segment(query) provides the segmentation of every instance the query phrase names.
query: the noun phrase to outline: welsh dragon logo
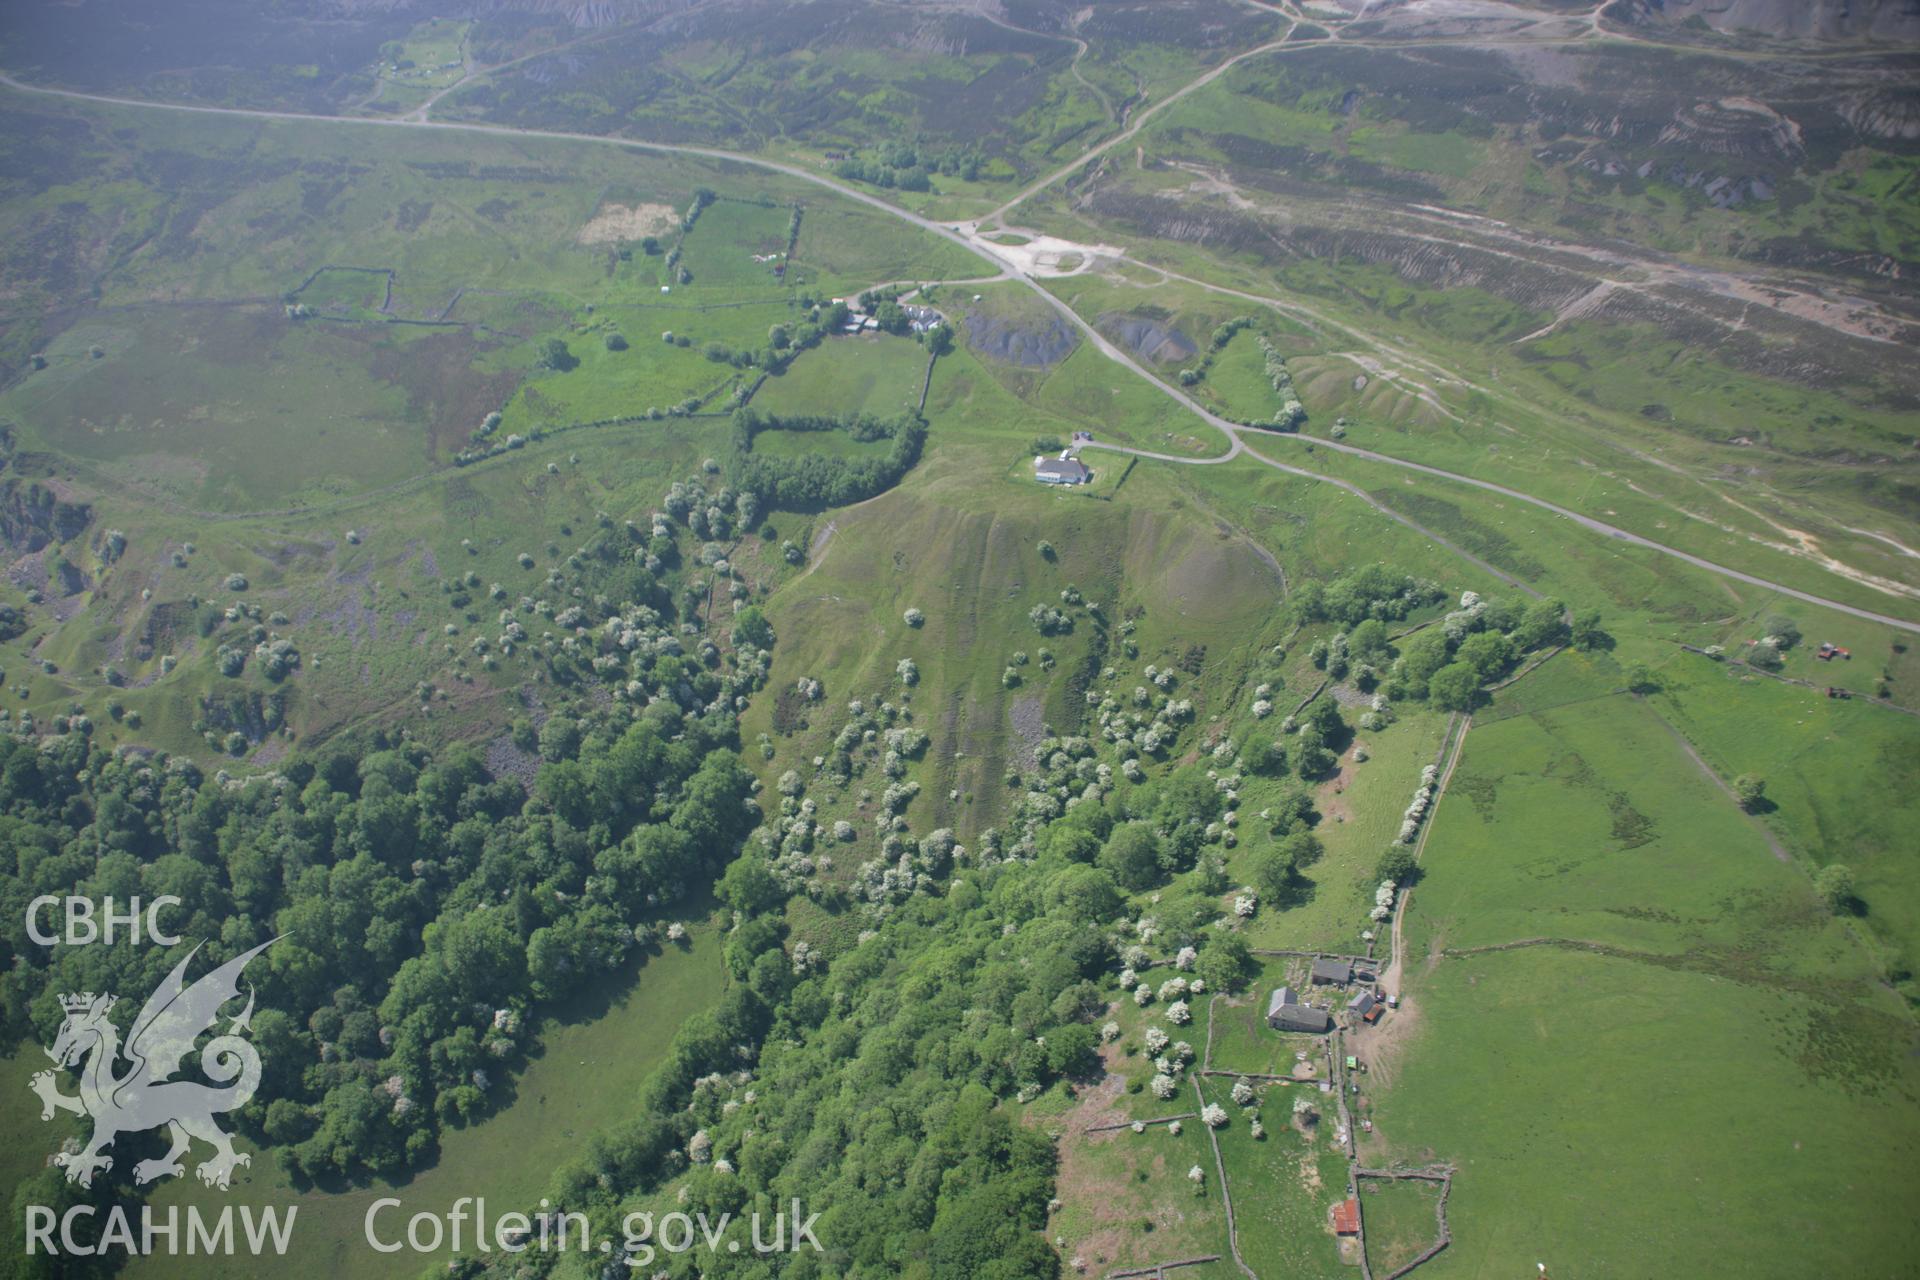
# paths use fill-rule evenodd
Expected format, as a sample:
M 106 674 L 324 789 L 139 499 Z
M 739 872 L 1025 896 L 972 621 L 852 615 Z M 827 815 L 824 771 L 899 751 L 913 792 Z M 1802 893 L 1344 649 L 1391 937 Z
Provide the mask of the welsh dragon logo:
M 194 1138 L 213 1146 L 216 1154 L 198 1164 L 196 1172 L 204 1183 L 226 1189 L 236 1168 L 250 1164 L 250 1156 L 234 1151 L 231 1137 L 215 1123 L 215 1115 L 241 1107 L 254 1095 L 262 1074 L 257 1049 L 239 1033 L 250 1029 L 254 993 L 249 986 L 245 1009 L 201 1049 L 201 1068 L 216 1085 L 171 1079 L 202 1033 L 214 1027 L 222 1005 L 238 996 L 240 973 L 273 939 L 238 956 L 189 986 L 183 978 L 198 946 L 177 964 L 132 1022 L 124 1048 L 109 1015 L 117 999 L 109 994 L 80 993 L 60 997 L 66 1018 L 48 1055 L 60 1068 L 79 1068 L 79 1095 L 60 1094 L 54 1070 L 37 1072 L 30 1085 L 43 1101 L 42 1120 L 51 1120 L 57 1110 L 91 1117 L 95 1125 L 90 1140 L 77 1152 L 63 1152 L 53 1157 L 70 1182 L 89 1187 L 96 1172 L 112 1167 L 112 1158 L 103 1152 L 119 1134 L 169 1127 L 172 1146 L 162 1158 L 139 1161 L 133 1172 L 137 1184 L 184 1173 L 182 1161 Z M 130 1065 L 123 1074 L 118 1070 L 123 1057 Z

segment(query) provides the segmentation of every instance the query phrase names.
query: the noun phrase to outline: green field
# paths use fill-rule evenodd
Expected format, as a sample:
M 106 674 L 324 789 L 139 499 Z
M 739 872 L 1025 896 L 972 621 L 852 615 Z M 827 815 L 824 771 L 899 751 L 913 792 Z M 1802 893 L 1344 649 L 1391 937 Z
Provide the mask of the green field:
M 1912 1251 L 1911 1229 L 1894 1207 L 1902 1151 L 1913 1142 L 1911 1024 L 1848 929 L 1815 901 L 1802 871 L 1770 855 L 1760 832 L 1686 758 L 1646 706 L 1605 690 L 1605 675 L 1576 659 L 1534 676 L 1533 711 L 1475 727 L 1431 839 L 1408 918 L 1405 997 L 1418 1032 L 1377 1063 L 1377 1156 L 1429 1154 L 1455 1163 L 1454 1244 L 1434 1265 L 1435 1274 L 1486 1274 L 1540 1258 L 1567 1275 L 1735 1265 L 1745 1275 L 1797 1275 L 1836 1264 L 1866 1271 Z M 1710 1211 L 1681 1223 L 1670 1210 L 1684 1196 Z M 1821 1190 L 1838 1181 L 1853 1189 L 1839 1204 Z M 1523 1199 L 1538 1210 L 1519 1217 L 1509 1207 Z
M 753 400 L 756 407 L 770 414 L 865 413 L 886 417 L 917 407 L 927 374 L 927 353 L 921 346 L 896 337 L 859 335 L 829 339 L 820 350 L 803 355 L 781 373 L 763 384 Z
M 1330 1205 L 1345 1198 L 1346 1160 L 1334 1142 L 1335 1118 L 1329 1098 L 1316 1092 L 1305 1095 L 1320 1109 L 1317 1123 L 1303 1129 L 1292 1122 L 1292 1108 L 1299 1091 L 1297 1086 L 1267 1086 L 1257 1091 L 1258 1102 L 1249 1109 L 1232 1104 L 1228 1082 L 1215 1078 L 1207 1080 L 1206 1097 L 1230 1111 L 1230 1122 L 1217 1131 L 1221 1154 L 1234 1194 L 1237 1233 L 1242 1254 L 1290 1276 L 1332 1277 L 1348 1274 L 1352 1247 L 1334 1237 L 1329 1220 Z M 1257 1112 L 1267 1132 L 1261 1139 L 1252 1137 L 1249 1115 Z
M 1200 399 L 1217 412 L 1233 420 L 1259 423 L 1269 421 L 1281 407 L 1264 367 L 1265 358 L 1255 339 L 1255 333 L 1248 331 L 1237 336 L 1215 355 L 1200 388 Z
M 1913 915 L 1913 868 L 1906 836 L 1913 828 L 1913 790 L 1909 782 L 1919 764 L 1912 719 L 1859 700 L 1836 703 L 1819 692 L 1749 675 L 1742 679 L 1695 655 L 1682 653 L 1663 670 L 1664 692 L 1653 701 L 1658 713 L 1689 738 L 1727 779 L 1752 771 L 1766 778 L 1772 800 L 1763 820 L 1816 867 L 1839 861 L 1855 871 L 1867 909 L 1861 925 L 1887 947 L 1890 964 L 1897 969 L 1912 967 L 1909 957 L 1920 953 L 1920 920 Z M 1843 670 L 1823 677 L 1838 682 L 1868 674 Z M 1745 728 L 1757 720 L 1769 726 L 1762 735 Z M 1813 665 L 1803 654 L 1797 662 Z
M 1411 1261 L 1439 1239 L 1435 1209 L 1441 1194 L 1439 1183 L 1417 1180 L 1365 1179 L 1360 1182 L 1360 1198 L 1366 1235 L 1369 1266 L 1386 1275 Z
M 766 207 L 738 200 L 718 200 L 701 212 L 693 228 L 680 242 L 682 250 L 680 262 L 692 275 L 695 294 L 704 297 L 716 291 L 778 290 L 783 286 L 773 269 L 785 265 L 791 210 L 780 205 Z M 775 262 L 755 261 L 756 255 L 762 258 L 780 255 Z
M 105 474 L 198 509 L 256 509 L 348 493 L 426 469 L 433 451 L 432 424 L 410 411 L 403 377 L 384 380 L 366 366 L 378 360 L 403 361 L 412 345 L 384 334 L 375 339 L 315 322 L 294 325 L 272 310 L 235 308 L 185 330 L 163 312 L 140 313 L 71 330 L 51 348 L 50 367 L 0 396 L 0 416 L 28 425 L 43 446 L 99 467 Z M 430 366 L 411 375 L 416 385 L 432 374 Z M 90 347 L 106 353 L 90 359 Z

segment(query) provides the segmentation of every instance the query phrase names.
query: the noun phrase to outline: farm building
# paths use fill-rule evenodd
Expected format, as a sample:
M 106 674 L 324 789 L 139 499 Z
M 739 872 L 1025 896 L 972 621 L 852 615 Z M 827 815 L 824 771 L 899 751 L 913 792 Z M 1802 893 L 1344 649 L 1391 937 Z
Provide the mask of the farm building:
M 1346 985 L 1353 981 L 1353 967 L 1349 961 L 1341 959 L 1324 957 L 1315 960 L 1312 967 L 1310 980 L 1313 985 Z
M 1349 1013 L 1362 1018 L 1366 1017 L 1378 1004 L 1376 997 L 1370 992 L 1363 992 L 1349 1001 L 1347 1008 Z
M 1312 1034 L 1324 1034 L 1332 1029 L 1331 1015 L 1324 1011 L 1301 1005 L 1282 1005 L 1268 1020 L 1271 1028 L 1283 1032 L 1300 1032 Z
M 1357 1199 L 1350 1198 L 1334 1205 L 1333 1210 L 1333 1222 L 1335 1233 L 1341 1236 L 1358 1236 L 1360 1228 L 1360 1213 Z
M 1066 453 L 1056 458 L 1036 457 L 1034 464 L 1035 477 L 1042 483 L 1067 485 L 1084 484 L 1091 480 L 1091 472 L 1082 462 Z
M 1324 1033 L 1332 1029 L 1332 1019 L 1328 1013 L 1298 1003 L 1296 995 L 1290 988 L 1282 987 L 1273 992 L 1269 1002 L 1266 1019 L 1269 1026 L 1276 1031 L 1291 1032 Z

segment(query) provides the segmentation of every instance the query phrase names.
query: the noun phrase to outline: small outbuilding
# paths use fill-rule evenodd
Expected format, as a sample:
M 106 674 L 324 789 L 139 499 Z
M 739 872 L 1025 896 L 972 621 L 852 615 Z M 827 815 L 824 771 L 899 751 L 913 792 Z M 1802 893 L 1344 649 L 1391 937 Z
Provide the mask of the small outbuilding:
M 1358 1236 L 1360 1229 L 1360 1211 L 1357 1199 L 1351 1198 L 1335 1204 L 1332 1217 L 1335 1234 L 1341 1236 Z
M 1353 981 L 1353 966 L 1349 961 L 1337 958 L 1323 957 L 1315 960 L 1311 970 L 1310 980 L 1313 985 L 1334 985 L 1345 986 Z
M 1347 1011 L 1357 1017 L 1364 1018 L 1378 1003 L 1377 998 L 1370 992 L 1362 992 L 1349 1001 Z

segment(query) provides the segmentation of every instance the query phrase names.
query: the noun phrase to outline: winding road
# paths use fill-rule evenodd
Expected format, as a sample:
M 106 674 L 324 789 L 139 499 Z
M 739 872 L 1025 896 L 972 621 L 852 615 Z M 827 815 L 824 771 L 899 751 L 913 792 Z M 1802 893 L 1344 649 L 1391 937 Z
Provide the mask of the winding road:
M 800 180 L 900 220 L 989 261 L 1000 274 L 1031 289 L 1103 355 L 1142 378 L 1223 434 L 1229 446 L 1223 454 L 1199 459 L 1111 445 L 1096 446 L 1181 465 L 1215 465 L 1246 456 L 1275 470 L 1332 484 L 1362 499 L 1372 508 L 1524 592 L 1539 593 L 1374 498 L 1355 483 L 1275 460 L 1247 446 L 1240 427 L 1214 414 L 1178 388 L 1158 378 L 993 245 L 973 233 L 973 224 L 939 222 L 906 210 L 878 196 L 801 166 L 723 149 L 554 130 L 412 118 L 361 118 L 278 110 L 164 102 L 33 85 L 1 72 L 0 84 L 26 94 L 117 107 L 195 115 L 357 128 L 392 129 L 590 144 L 743 165 Z M 1829 599 L 1722 565 L 1504 485 L 1334 441 L 1262 433 L 1263 440 L 1294 441 L 1472 487 L 1535 506 L 1614 542 L 1659 553 L 1707 572 L 1855 617 L 1920 635 L 1920 623 Z M 1276 42 L 1256 47 L 1227 60 L 1139 114 L 1129 128 L 1032 185 L 984 221 L 989 221 L 1137 133 L 1149 118 L 1245 60 L 1279 48 Z

